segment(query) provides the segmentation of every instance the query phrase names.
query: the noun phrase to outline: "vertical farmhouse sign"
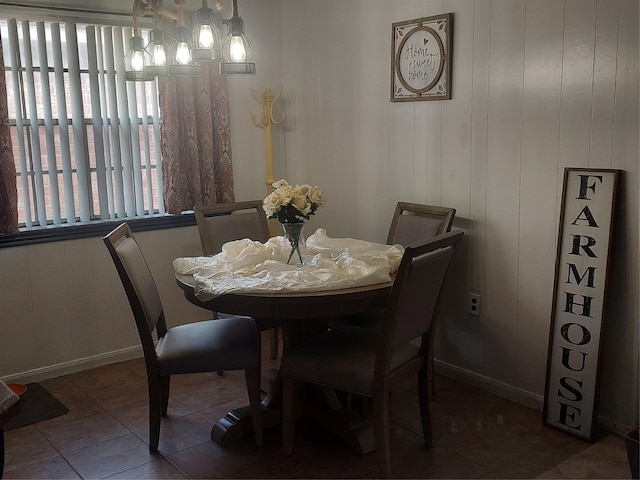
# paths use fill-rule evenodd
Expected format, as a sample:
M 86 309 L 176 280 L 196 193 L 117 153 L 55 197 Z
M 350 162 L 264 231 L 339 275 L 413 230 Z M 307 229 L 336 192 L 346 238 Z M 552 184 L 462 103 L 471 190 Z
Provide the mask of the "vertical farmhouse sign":
M 543 415 L 544 424 L 590 441 L 594 440 L 599 388 L 599 359 L 605 302 L 616 191 L 619 171 L 613 170 L 566 168 L 564 174 L 564 181 L 558 240 L 554 289 L 547 367 L 546 386 Z

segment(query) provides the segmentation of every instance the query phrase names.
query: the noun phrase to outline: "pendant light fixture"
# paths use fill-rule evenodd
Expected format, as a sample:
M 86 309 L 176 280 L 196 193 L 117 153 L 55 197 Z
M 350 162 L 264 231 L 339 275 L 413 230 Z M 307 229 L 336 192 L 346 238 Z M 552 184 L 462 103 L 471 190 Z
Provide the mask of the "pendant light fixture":
M 255 74 L 255 64 L 253 58 L 253 49 L 249 41 L 244 34 L 244 22 L 238 14 L 237 0 L 233 0 L 233 17 L 225 22 L 228 26 L 229 32 L 222 42 L 222 59 L 220 65 L 220 73 L 224 75 L 250 75 Z
M 193 51 L 194 59 L 199 62 L 204 62 L 219 61 L 220 57 L 221 37 L 218 29 L 214 22 L 214 11 L 208 7 L 207 0 L 203 0 L 201 8 L 197 12 L 198 21 L 193 31 Z
M 160 14 L 157 8 L 153 11 L 154 27 L 149 33 L 149 42 L 146 48 L 150 58 L 150 63 L 146 68 L 150 76 L 156 77 L 168 75 L 168 67 L 170 59 L 170 51 L 168 46 L 165 42 L 164 32 L 159 27 Z
M 172 55 L 172 62 L 169 68 L 169 76 L 193 76 L 199 74 L 199 65 L 194 62 L 193 57 L 193 53 L 191 44 L 189 40 L 189 30 L 183 26 L 176 28 L 176 38 L 171 51 Z
M 126 59 L 126 79 L 136 81 L 144 81 L 151 78 L 146 78 L 146 67 L 148 66 L 147 53 L 144 47 L 144 39 L 139 36 L 135 35 L 129 39 L 129 48 Z
M 133 24 L 133 35 L 129 40 L 129 48 L 126 55 L 125 62 L 126 69 L 125 76 L 126 80 L 131 81 L 144 81 L 152 79 L 146 68 L 149 63 L 149 56 L 144 46 L 144 39 L 140 36 L 140 32 L 138 24 L 138 18 L 134 7 Z
M 126 79 L 133 81 L 144 81 L 163 76 L 193 76 L 199 74 L 199 64 L 207 62 L 220 62 L 220 73 L 227 75 L 240 75 L 255 74 L 255 64 L 253 58 L 253 48 L 244 33 L 244 22 L 238 14 L 237 0 L 232 0 L 232 18 L 224 21 L 209 7 L 206 0 L 202 0 L 201 8 L 197 12 L 197 20 L 193 29 L 186 27 L 183 8 L 187 0 L 174 0 L 177 11 L 168 10 L 163 5 L 163 0 L 133 0 L 133 36 L 129 40 L 126 65 Z M 160 16 L 176 21 L 175 38 L 170 49 L 167 44 L 165 32 L 161 28 Z M 152 16 L 154 27 L 149 33 L 149 41 L 145 48 L 138 24 L 138 17 Z M 228 33 L 223 41 L 216 23 L 225 23 L 228 27 Z M 216 0 L 216 10 L 222 10 L 221 0 Z

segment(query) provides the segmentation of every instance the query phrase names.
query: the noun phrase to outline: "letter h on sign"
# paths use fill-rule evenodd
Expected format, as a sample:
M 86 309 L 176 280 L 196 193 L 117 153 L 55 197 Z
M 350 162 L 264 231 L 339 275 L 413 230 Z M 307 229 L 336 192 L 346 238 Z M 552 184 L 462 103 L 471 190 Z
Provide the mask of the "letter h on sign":
M 565 168 L 556 262 L 554 288 L 543 415 L 544 424 L 590 441 L 594 440 L 597 415 L 599 372 L 598 362 L 604 313 L 612 231 L 617 184 L 620 171 L 615 170 Z

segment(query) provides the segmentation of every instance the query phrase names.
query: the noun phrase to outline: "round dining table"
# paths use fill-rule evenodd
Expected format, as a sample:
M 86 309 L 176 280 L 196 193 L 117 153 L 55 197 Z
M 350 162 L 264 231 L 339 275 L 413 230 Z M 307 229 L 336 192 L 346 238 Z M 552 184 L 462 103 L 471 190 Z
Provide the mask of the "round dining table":
M 194 305 L 213 312 L 253 317 L 261 330 L 277 326 L 283 328 L 284 356 L 288 348 L 316 328 L 322 328 L 331 319 L 342 318 L 383 309 L 386 305 L 393 282 L 393 275 L 390 282 L 333 290 L 293 292 L 230 293 L 207 299 L 200 298 L 196 295 L 194 276 L 176 273 L 176 283 L 183 290 L 185 298 Z M 332 414 L 339 409 L 338 399 L 325 390 L 324 395 L 330 409 L 326 412 L 316 411 L 312 414 L 317 421 L 339 436 L 357 453 L 364 454 L 374 451 L 373 435 L 369 424 L 353 412 L 341 411 L 338 416 Z M 229 412 L 213 426 L 210 438 L 220 445 L 228 446 L 251 434 L 250 410 L 248 406 Z M 263 402 L 263 424 L 266 429 L 281 423 L 281 383 L 277 372 L 270 372 L 270 384 Z
M 176 274 L 176 281 L 178 285 L 182 289 L 187 300 L 197 306 L 216 312 L 223 312 L 238 315 L 250 316 L 257 319 L 264 318 L 283 323 L 288 320 L 299 320 L 357 314 L 384 307 L 386 303 L 393 281 L 393 276 L 391 282 L 333 290 L 298 292 L 231 293 L 204 300 L 196 296 L 193 275 Z

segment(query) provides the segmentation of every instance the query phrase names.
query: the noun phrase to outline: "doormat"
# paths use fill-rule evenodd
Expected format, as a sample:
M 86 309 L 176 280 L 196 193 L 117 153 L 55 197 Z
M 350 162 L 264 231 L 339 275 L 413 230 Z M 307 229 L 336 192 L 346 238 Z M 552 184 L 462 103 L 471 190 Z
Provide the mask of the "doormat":
M 587 448 L 581 452 L 576 454 L 538 476 L 537 479 L 632 479 L 631 472 L 626 453 L 625 444 L 621 437 L 611 434 L 592 445 L 586 444 Z
M 28 390 L 20 397 L 20 413 L 13 418 L 4 426 L 4 430 L 6 431 L 22 427 L 52 418 L 66 414 L 70 410 L 38 383 L 31 383 L 26 385 Z

